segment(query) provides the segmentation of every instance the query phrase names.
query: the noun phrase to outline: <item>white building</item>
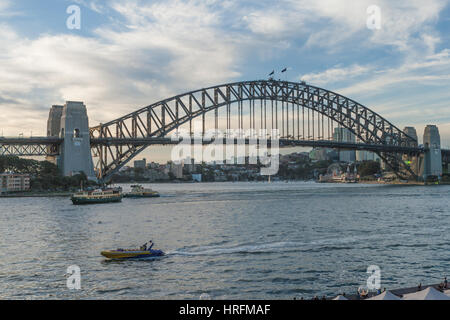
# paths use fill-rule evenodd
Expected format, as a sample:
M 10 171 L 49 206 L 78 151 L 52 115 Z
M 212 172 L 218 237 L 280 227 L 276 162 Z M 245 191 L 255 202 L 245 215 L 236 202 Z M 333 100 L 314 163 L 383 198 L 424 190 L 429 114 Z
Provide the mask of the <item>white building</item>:
M 3 192 L 15 192 L 26 191 L 30 189 L 30 176 L 27 174 L 5 173 L 1 173 L 3 174 L 0 174 L 0 193 Z

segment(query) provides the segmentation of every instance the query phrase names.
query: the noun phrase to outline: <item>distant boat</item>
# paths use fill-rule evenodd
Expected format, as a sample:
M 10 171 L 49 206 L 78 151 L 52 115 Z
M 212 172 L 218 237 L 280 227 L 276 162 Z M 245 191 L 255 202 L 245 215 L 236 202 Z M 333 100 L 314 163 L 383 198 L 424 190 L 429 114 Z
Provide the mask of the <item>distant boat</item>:
M 124 194 L 124 197 L 129 198 L 141 198 L 156 197 L 160 197 L 159 193 L 149 188 L 145 188 L 140 185 L 131 185 L 132 189 L 131 191 Z
M 117 202 L 121 202 L 123 196 L 120 188 L 110 188 L 106 189 L 101 189 L 86 191 L 81 191 L 76 193 L 71 196 L 71 199 L 74 205 L 92 204 L 96 204 Z

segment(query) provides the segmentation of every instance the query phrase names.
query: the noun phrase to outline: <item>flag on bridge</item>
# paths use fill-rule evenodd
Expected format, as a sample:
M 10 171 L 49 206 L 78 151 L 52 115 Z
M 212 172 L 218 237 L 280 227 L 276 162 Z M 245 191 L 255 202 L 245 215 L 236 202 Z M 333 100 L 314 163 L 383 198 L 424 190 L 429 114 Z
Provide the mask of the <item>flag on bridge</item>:
M 287 71 L 287 68 L 284 68 L 281 72 L 283 73 Z

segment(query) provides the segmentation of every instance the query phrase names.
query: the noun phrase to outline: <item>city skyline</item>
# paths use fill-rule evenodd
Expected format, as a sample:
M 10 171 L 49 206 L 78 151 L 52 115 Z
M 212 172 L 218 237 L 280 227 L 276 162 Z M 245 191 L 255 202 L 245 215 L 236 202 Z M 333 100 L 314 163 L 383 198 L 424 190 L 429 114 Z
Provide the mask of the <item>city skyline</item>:
M 115 300 L 113 309 L 100 304 L 101 312 L 116 311 L 120 300 L 140 301 L 167 318 L 279 318 L 279 313 L 293 314 L 308 299 L 311 306 L 331 300 L 450 300 L 449 274 L 450 140 L 450 0 L 18 0 L 0 0 L 0 233 L 1 245 L 0 300 Z

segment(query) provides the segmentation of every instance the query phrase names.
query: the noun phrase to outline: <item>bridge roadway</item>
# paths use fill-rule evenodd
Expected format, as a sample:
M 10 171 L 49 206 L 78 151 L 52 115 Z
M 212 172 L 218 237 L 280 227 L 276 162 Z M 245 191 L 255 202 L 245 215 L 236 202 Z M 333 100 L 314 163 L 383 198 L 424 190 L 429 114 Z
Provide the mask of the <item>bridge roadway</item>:
M 345 142 L 338 142 L 330 140 L 296 140 L 283 138 L 278 140 L 281 148 L 298 146 L 309 147 L 336 148 L 346 150 L 362 150 L 376 152 L 401 153 L 408 154 L 419 154 L 423 153 L 427 150 L 422 147 L 411 147 L 390 145 L 357 143 Z M 37 156 L 42 155 L 57 154 L 57 150 L 49 153 L 47 147 L 60 145 L 64 140 L 57 137 L 42 137 L 20 138 L 21 137 L 10 138 L 0 137 L 0 155 L 16 155 Z M 91 138 L 91 146 L 101 145 L 113 147 L 120 146 L 171 145 L 180 143 L 178 141 L 163 137 L 150 137 L 146 138 Z M 248 139 L 233 139 L 235 144 L 249 144 L 250 140 Z M 214 140 L 203 141 L 203 145 L 211 144 Z M 450 150 L 443 150 L 443 154 L 450 155 Z M 230 142 L 224 137 L 223 143 Z M 270 139 L 266 142 L 270 147 Z M 193 138 L 191 144 L 196 142 Z
M 57 155 L 58 153 L 59 146 L 63 141 L 63 139 L 56 137 L 31 137 L 27 138 L 17 137 L 10 138 L 0 137 L 0 155 L 6 155 L 29 156 L 38 156 Z

